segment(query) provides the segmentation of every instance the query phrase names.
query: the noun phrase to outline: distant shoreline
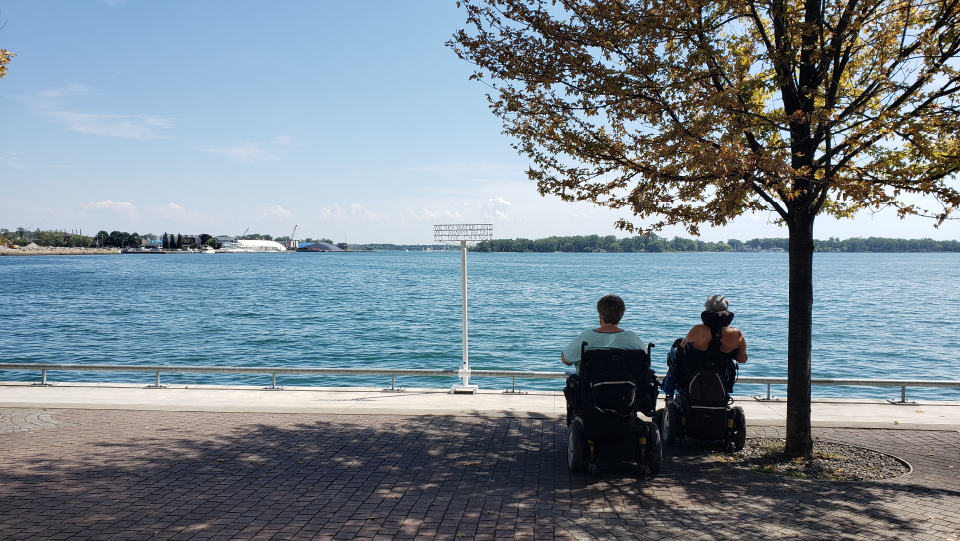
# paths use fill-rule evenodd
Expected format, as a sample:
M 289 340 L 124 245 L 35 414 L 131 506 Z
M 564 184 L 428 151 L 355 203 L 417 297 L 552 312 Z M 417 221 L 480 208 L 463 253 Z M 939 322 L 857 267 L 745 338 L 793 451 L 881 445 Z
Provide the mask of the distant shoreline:
M 34 249 L 14 249 L 0 248 L 0 256 L 38 256 L 61 255 L 118 255 L 121 253 L 119 249 L 93 248 L 50 247 L 39 247 Z

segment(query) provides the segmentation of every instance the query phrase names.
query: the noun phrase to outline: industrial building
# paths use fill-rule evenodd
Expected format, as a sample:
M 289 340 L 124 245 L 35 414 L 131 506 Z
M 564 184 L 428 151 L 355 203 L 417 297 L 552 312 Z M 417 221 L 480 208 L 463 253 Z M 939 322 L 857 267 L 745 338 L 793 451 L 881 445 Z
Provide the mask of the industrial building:
M 296 251 L 301 252 L 340 252 L 344 250 L 337 246 L 329 243 L 319 242 L 314 242 L 312 243 L 301 243 Z
M 228 252 L 283 252 L 287 251 L 283 245 L 275 241 L 263 240 L 255 240 L 237 239 L 231 241 L 223 242 L 222 247 L 223 251 Z

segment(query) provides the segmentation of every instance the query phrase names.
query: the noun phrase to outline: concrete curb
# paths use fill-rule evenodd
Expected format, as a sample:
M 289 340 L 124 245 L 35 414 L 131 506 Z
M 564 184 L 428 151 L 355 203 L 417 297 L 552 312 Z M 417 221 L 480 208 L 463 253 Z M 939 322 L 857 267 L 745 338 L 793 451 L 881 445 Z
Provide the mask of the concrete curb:
M 562 419 L 567 408 L 562 393 L 557 391 L 531 391 L 525 394 L 505 394 L 500 391 L 483 390 L 474 395 L 453 395 L 442 389 L 407 389 L 403 392 L 385 392 L 380 388 L 342 388 L 286 387 L 281 391 L 248 386 L 172 385 L 159 389 L 146 387 L 142 384 L 60 383 L 45 387 L 26 382 L 0 382 L 0 408 L 23 408 L 195 412 L 363 415 L 491 417 Z M 860 428 L 894 430 L 957 431 L 961 428 L 961 404 L 954 402 L 921 401 L 914 405 L 893 405 L 883 400 L 859 399 L 813 399 L 812 404 L 812 426 L 819 428 Z M 785 427 L 786 402 L 761 402 L 748 397 L 735 397 L 735 404 L 744 408 L 749 427 Z

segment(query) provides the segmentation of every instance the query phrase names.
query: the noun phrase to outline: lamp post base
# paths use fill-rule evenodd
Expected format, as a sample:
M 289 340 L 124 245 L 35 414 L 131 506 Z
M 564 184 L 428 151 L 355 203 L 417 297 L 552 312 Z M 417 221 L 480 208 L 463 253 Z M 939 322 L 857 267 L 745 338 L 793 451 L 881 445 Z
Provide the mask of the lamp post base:
M 476 394 L 479 387 L 476 385 L 472 385 L 456 384 L 451 387 L 450 393 L 455 394 Z

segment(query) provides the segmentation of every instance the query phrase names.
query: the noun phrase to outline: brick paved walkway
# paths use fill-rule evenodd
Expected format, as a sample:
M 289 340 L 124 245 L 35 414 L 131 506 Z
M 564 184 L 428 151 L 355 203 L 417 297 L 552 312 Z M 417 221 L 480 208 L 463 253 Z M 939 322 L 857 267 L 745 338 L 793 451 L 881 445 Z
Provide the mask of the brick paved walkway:
M 602 465 L 600 475 L 572 474 L 567 471 L 563 421 L 496 417 L 411 417 L 66 410 L 52 411 L 1 409 L 0 414 L 0 539 L 427 539 L 959 539 L 959 433 L 839 429 L 815 430 L 822 439 L 858 444 L 900 456 L 915 468 L 906 477 L 882 482 L 832 483 L 795 480 L 742 471 L 710 460 L 701 448 L 667 448 L 661 475 L 644 478 L 634 465 Z M 777 435 L 778 429 L 754 429 L 754 435 Z

